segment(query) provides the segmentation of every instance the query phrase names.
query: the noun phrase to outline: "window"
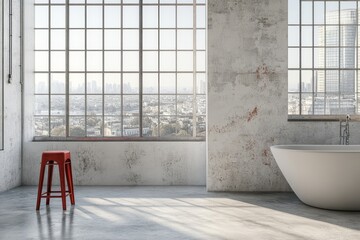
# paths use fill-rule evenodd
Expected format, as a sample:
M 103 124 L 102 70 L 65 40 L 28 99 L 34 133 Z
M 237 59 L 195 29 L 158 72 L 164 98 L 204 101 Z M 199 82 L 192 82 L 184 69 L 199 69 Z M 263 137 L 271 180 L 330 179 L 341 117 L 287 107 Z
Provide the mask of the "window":
M 206 103 L 205 98 L 206 75 L 205 40 L 206 33 L 205 0 L 60 0 L 35 0 L 35 137 L 77 138 L 92 137 L 140 137 L 203 138 L 205 134 Z
M 360 84 L 359 85 L 358 42 L 358 35 L 359 27 L 358 15 L 359 1 L 339 1 L 329 0 L 325 1 L 311 0 L 289 0 L 288 37 L 288 111 L 289 115 L 321 115 L 332 116 L 346 114 L 359 114 L 359 100 L 358 95 Z

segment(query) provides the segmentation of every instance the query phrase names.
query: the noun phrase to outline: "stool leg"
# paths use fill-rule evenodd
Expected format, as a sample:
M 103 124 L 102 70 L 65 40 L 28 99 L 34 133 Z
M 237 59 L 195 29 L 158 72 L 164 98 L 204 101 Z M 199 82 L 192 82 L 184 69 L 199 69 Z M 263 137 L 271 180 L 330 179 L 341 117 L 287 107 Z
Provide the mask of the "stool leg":
M 47 194 L 46 205 L 49 205 L 50 201 L 50 196 L 52 185 L 52 177 L 53 173 L 54 161 L 49 161 L 48 171 L 48 175 L 47 190 Z
M 66 197 L 65 180 L 65 175 L 64 177 L 65 171 L 65 163 L 61 164 L 58 164 L 59 168 L 60 182 L 61 194 L 63 210 L 66 210 Z
M 72 175 L 71 168 L 71 162 L 67 162 L 65 166 L 67 182 L 68 183 L 68 187 L 70 195 L 70 200 L 72 205 L 76 204 L 75 203 L 74 191 Z
M 41 162 L 40 173 L 38 187 L 38 192 L 37 199 L 36 210 L 39 210 L 40 206 L 42 191 L 44 177 L 45 171 L 45 167 L 46 165 L 42 163 Z

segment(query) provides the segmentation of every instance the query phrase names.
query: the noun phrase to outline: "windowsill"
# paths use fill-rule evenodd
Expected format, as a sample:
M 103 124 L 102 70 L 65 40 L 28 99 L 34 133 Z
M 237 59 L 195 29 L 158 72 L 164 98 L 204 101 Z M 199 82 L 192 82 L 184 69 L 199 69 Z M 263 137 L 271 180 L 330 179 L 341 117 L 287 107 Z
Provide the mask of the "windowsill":
M 55 142 L 53 141 L 61 142 L 201 142 L 205 141 L 205 137 L 175 137 L 177 138 L 171 137 L 34 137 L 32 142 Z
M 341 120 L 346 120 L 346 116 L 345 114 L 343 115 L 288 115 L 288 121 L 291 122 L 311 121 L 318 122 L 320 121 L 325 122 L 338 122 Z M 350 121 L 353 122 L 360 122 L 360 115 L 350 115 L 351 119 Z

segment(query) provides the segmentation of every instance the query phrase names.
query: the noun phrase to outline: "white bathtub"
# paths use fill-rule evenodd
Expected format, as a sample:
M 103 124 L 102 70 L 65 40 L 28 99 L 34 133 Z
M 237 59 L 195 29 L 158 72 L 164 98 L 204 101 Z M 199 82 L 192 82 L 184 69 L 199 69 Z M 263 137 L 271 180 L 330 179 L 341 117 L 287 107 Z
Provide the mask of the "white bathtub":
M 360 210 L 360 145 L 355 145 L 277 145 L 270 148 L 280 169 L 291 187 L 300 200 L 306 204 L 320 208 L 336 210 Z

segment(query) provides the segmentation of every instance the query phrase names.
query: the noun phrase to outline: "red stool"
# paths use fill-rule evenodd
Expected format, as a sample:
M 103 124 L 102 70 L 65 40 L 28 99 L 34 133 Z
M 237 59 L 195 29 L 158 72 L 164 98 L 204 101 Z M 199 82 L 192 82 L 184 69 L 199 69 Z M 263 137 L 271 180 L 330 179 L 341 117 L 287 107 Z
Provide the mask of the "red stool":
M 63 210 L 66 210 L 66 196 L 70 196 L 71 205 L 75 205 L 75 201 L 73 183 L 72 175 L 70 151 L 46 151 L 42 153 L 40 173 L 39 179 L 37 201 L 36 210 L 39 210 L 40 206 L 41 198 L 46 198 L 46 205 L 49 205 L 50 202 L 50 198 L 62 198 L 62 202 Z M 52 180 L 53 170 L 54 165 L 58 165 L 59 169 L 60 181 L 60 191 L 51 191 Z M 45 166 L 48 166 L 48 175 L 47 192 L 43 193 L 42 192 L 43 183 L 45 171 Z M 68 187 L 68 191 L 66 191 L 65 186 L 65 175 L 66 177 Z M 51 193 L 61 193 L 61 195 L 51 195 Z

